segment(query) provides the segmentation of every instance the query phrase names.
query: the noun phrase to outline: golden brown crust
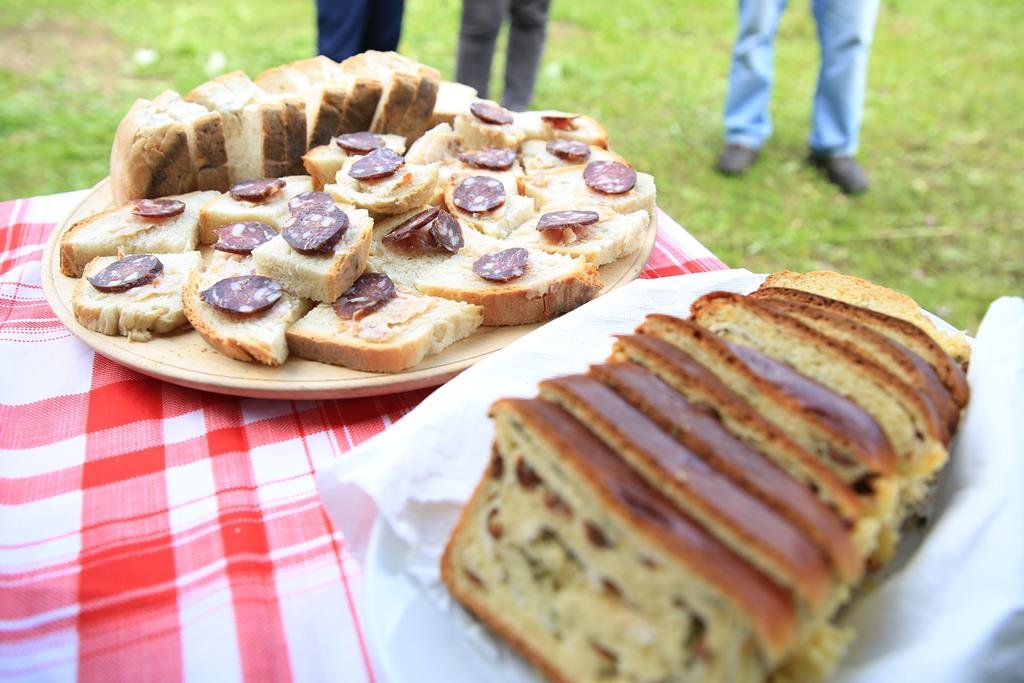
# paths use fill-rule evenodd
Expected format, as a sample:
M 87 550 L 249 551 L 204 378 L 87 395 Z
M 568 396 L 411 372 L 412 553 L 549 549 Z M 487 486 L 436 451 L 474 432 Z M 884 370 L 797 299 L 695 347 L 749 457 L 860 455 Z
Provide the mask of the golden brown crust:
M 375 113 L 382 97 L 383 87 L 378 80 L 356 76 L 353 81 L 345 106 L 339 133 L 349 133 L 369 130 Z
M 385 85 L 382 96 L 370 128 L 371 132 L 386 133 L 401 133 L 404 118 L 415 100 L 420 80 L 410 74 L 399 72 L 392 72 L 389 86 Z
M 145 100 L 137 100 L 134 106 L 119 124 L 111 150 L 110 165 L 111 192 L 116 205 L 133 198 L 156 197 L 195 190 L 196 176 L 189 150 L 187 130 L 180 122 L 172 122 L 155 130 L 141 131 L 136 117 L 138 109 L 149 105 Z
M 319 335 L 299 334 L 290 329 L 286 333 L 288 345 L 292 353 L 302 358 L 366 372 L 387 373 L 399 372 L 413 366 L 421 360 L 421 348 L 407 344 L 366 344 L 359 347 L 343 344 L 328 336 Z
M 107 216 L 120 210 L 121 205 L 115 205 L 76 222 L 61 235 L 59 252 L 60 256 L 60 268 L 62 273 L 69 277 L 81 277 L 85 264 L 77 265 L 73 245 L 71 239 L 74 234 L 92 223 L 103 219 Z
M 344 117 L 344 112 L 347 105 L 348 92 L 345 88 L 338 86 L 322 86 L 321 95 L 315 112 L 311 119 L 307 115 L 307 149 L 320 145 L 329 143 L 332 137 L 342 132 Z

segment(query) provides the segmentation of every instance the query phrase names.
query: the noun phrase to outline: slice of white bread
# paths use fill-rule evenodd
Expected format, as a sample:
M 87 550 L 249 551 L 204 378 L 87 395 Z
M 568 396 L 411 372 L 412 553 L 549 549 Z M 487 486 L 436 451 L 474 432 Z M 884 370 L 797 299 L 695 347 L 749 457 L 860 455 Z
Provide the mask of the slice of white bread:
M 189 279 L 181 295 L 185 316 L 204 340 L 217 350 L 233 359 L 273 366 L 282 365 L 289 355 L 285 336 L 287 327 L 307 312 L 312 304 L 284 289 L 280 299 L 267 311 L 247 316 L 235 315 L 218 310 L 201 299 L 200 293 L 222 279 L 254 274 L 253 257 L 211 252 L 203 270 L 194 272 Z
M 288 205 L 290 199 L 301 193 L 312 191 L 312 182 L 309 176 L 284 176 L 285 187 L 275 193 L 264 202 L 254 202 L 234 199 L 230 193 L 225 193 L 204 206 L 200 211 L 199 220 L 199 241 L 203 244 L 212 244 L 218 240 L 217 228 L 230 223 L 244 221 L 257 221 L 266 223 L 280 232 L 282 225 L 290 216 Z
M 542 171 L 569 166 L 584 165 L 590 161 L 616 161 L 628 165 L 627 161 L 619 155 L 607 149 L 593 145 L 588 145 L 590 154 L 586 159 L 579 161 L 571 161 L 558 157 L 547 150 L 547 140 L 530 139 L 523 142 L 521 146 L 521 154 L 522 164 L 527 174 Z
M 79 323 L 92 330 L 107 335 L 123 335 L 131 341 L 148 342 L 154 334 L 164 334 L 188 325 L 183 311 L 181 293 L 190 275 L 200 267 L 200 255 L 197 250 L 182 253 L 155 254 L 163 265 L 162 273 L 149 283 L 135 287 L 123 292 L 104 292 L 96 289 L 87 278 L 95 275 L 121 257 L 117 256 L 97 257 L 88 263 L 84 270 L 84 275 L 76 285 L 72 297 L 73 312 Z
M 489 236 L 501 239 L 505 238 L 513 231 L 533 216 L 536 208 L 534 200 L 518 193 L 518 184 L 521 177 L 512 171 L 503 172 L 473 169 L 464 171 L 452 172 L 449 176 L 444 188 L 443 202 L 449 212 L 456 216 L 462 224 Z M 506 199 L 504 203 L 492 210 L 481 212 L 469 212 L 457 206 L 454 199 L 455 190 L 462 181 L 471 176 L 488 176 L 498 178 L 505 187 Z
M 406 136 L 410 140 L 419 136 L 429 127 L 440 83 L 440 72 L 433 68 L 418 63 L 397 53 L 369 50 L 346 59 L 340 63 L 341 70 L 355 77 L 374 78 L 382 84 L 382 93 L 369 130 L 376 132 L 392 133 Z
M 322 302 L 334 302 L 363 272 L 367 263 L 372 235 L 373 221 L 366 211 L 348 206 L 342 206 L 349 219 L 349 227 L 331 253 L 323 255 L 308 255 L 297 252 L 279 235 L 262 244 L 253 251 L 257 273 L 275 279 L 288 291 L 300 297 Z
M 508 242 L 549 252 L 581 257 L 594 264 L 601 265 L 612 262 L 639 249 L 652 218 L 646 210 L 639 210 L 624 215 L 594 208 L 600 217 L 599 222 L 579 228 L 540 231 L 536 229 L 540 215 L 528 220 L 508 236 Z M 555 210 L 550 207 L 546 210 Z
M 226 144 L 229 181 L 233 183 L 254 178 L 275 177 L 301 173 L 301 158 L 306 149 L 305 115 L 301 98 L 295 95 L 270 95 L 257 86 L 242 71 L 235 71 L 215 78 L 197 87 L 186 95 L 186 100 L 198 103 L 221 114 Z
M 453 160 L 461 149 L 461 140 L 454 132 L 449 123 L 443 122 L 431 128 L 409 146 L 408 152 L 405 156 L 407 163 L 425 164 Z
M 336 141 L 332 139 L 321 145 L 311 148 L 302 158 L 305 170 L 311 177 L 315 189 L 321 191 L 326 184 L 334 183 L 338 172 L 343 164 L 352 154 L 341 147 Z M 386 147 L 398 154 L 403 154 L 406 148 L 404 136 L 386 134 L 382 134 Z
M 591 145 L 604 148 L 608 148 L 608 135 L 604 127 L 595 119 L 589 116 L 552 110 L 546 111 L 534 111 L 518 112 L 513 115 L 515 126 L 523 131 L 525 138 L 542 140 L 563 139 L 576 140 Z
M 514 123 L 502 124 L 496 124 L 484 122 L 468 111 L 456 115 L 452 124 L 454 132 L 460 138 L 465 149 L 472 150 L 490 147 L 511 148 L 518 148 L 525 138 L 525 132 Z M 498 103 L 488 100 L 475 100 L 499 107 Z
M 138 99 L 118 125 L 110 155 L 110 186 L 114 202 L 118 204 L 134 198 L 151 198 L 199 190 L 225 190 L 228 186 L 227 158 L 224 133 L 220 115 L 198 104 L 186 102 L 174 91 L 165 91 L 152 100 Z
M 215 191 L 197 191 L 167 198 L 181 201 L 186 205 L 183 213 L 171 218 L 160 220 L 148 220 L 133 215 L 134 203 L 130 202 L 110 208 L 78 221 L 62 235 L 60 243 L 61 272 L 72 277 L 80 276 L 86 264 L 98 256 L 106 256 L 148 253 L 158 254 L 191 251 L 197 247 L 199 214 L 202 207 L 221 195 Z
M 470 104 L 479 97 L 476 88 L 456 82 L 443 80 L 440 82 L 434 109 L 429 124 L 432 128 L 442 123 L 453 124 L 456 116 L 460 114 L 469 112 Z
M 434 194 L 438 176 L 436 167 L 432 165 L 405 164 L 389 177 L 376 180 L 358 180 L 348 175 L 350 169 L 363 156 L 350 156 L 343 163 L 336 176 L 336 181 L 332 184 L 325 185 L 324 190 L 333 196 L 337 202 L 352 205 L 366 210 L 375 215 L 392 215 L 402 213 L 426 203 Z
M 926 332 L 955 360 L 966 367 L 970 357 L 970 347 L 962 334 L 946 332 L 938 329 L 930 319 L 922 313 L 921 308 L 914 299 L 904 294 L 855 276 L 826 271 L 800 273 L 789 271 L 781 271 L 768 276 L 762 287 L 782 287 L 810 292 L 815 294 L 866 308 L 910 322 Z
M 338 316 L 331 303 L 320 304 L 288 329 L 287 338 L 292 353 L 308 359 L 368 372 L 398 372 L 415 366 L 427 356 L 438 352 L 473 333 L 482 322 L 482 309 L 477 306 L 420 294 L 410 288 L 399 285 L 396 289 L 396 296 L 374 311 L 358 319 L 344 319 Z
M 532 173 L 525 178 L 523 188 L 524 194 L 535 199 L 539 210 L 546 211 L 548 206 L 559 206 L 570 202 L 582 206 L 597 206 L 606 208 L 619 213 L 628 213 L 641 209 L 645 210 L 653 216 L 655 214 L 656 190 L 653 177 L 648 174 L 637 172 L 636 185 L 629 191 L 619 194 L 608 194 L 596 191 L 587 186 L 583 177 L 584 165 L 579 165 Z

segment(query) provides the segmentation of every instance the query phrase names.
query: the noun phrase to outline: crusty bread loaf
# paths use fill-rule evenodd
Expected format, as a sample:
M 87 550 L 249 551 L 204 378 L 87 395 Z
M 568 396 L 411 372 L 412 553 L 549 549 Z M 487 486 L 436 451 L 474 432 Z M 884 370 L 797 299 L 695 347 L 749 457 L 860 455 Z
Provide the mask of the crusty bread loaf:
M 513 123 L 503 124 L 496 124 L 484 122 L 468 111 L 456 115 L 452 124 L 455 134 L 460 138 L 465 149 L 474 150 L 491 147 L 508 148 L 518 148 L 525 138 L 525 132 Z M 485 100 L 476 100 L 490 105 L 501 108 L 496 102 Z
M 407 287 L 398 286 L 394 297 L 378 309 L 358 319 L 343 319 L 336 314 L 331 303 L 320 304 L 288 329 L 287 338 L 292 353 L 308 359 L 368 372 L 399 372 L 415 366 L 427 356 L 435 354 L 473 333 L 482 322 L 482 308 L 473 305 L 422 295 Z
M 342 130 L 344 114 L 351 89 L 350 77 L 340 72 L 337 64 L 328 58 L 321 55 L 310 59 L 302 60 L 267 70 L 254 79 L 255 84 L 270 95 L 296 95 L 302 97 L 306 123 L 306 148 L 326 143 Z
M 536 172 L 585 164 L 591 161 L 616 161 L 628 165 L 627 161 L 619 155 L 607 149 L 594 145 L 589 145 L 589 155 L 585 160 L 577 161 L 570 161 L 557 156 L 547 150 L 547 140 L 529 139 L 522 142 L 521 149 L 522 164 L 527 174 Z
M 98 256 L 147 253 L 158 254 L 191 251 L 197 247 L 199 214 L 202 207 L 220 196 L 217 191 L 201 191 L 170 197 L 185 203 L 185 210 L 177 216 L 161 220 L 144 219 L 133 215 L 134 203 L 130 202 L 104 210 L 76 222 L 61 236 L 60 247 L 61 272 L 72 277 L 80 276 L 86 264 Z
M 344 205 L 343 209 L 349 218 L 349 227 L 331 253 L 323 255 L 305 255 L 296 251 L 279 235 L 257 247 L 252 254 L 256 264 L 257 273 L 277 280 L 283 288 L 299 297 L 321 302 L 333 302 L 362 274 L 366 267 L 372 235 L 373 221 L 365 211 Z
M 154 334 L 164 334 L 189 325 L 182 308 L 181 293 L 190 274 L 199 268 L 200 254 L 196 250 L 180 253 L 155 255 L 163 265 L 162 273 L 151 282 L 122 292 L 102 292 L 93 287 L 87 278 L 94 276 L 109 265 L 118 260 L 118 256 L 103 256 L 95 258 L 84 268 L 84 275 L 78 282 L 72 295 L 72 306 L 76 320 L 84 326 L 101 334 L 126 336 L 130 341 L 148 342 Z
M 368 129 L 374 132 L 404 135 L 411 140 L 423 133 L 429 126 L 440 83 L 440 73 L 435 69 L 418 63 L 394 52 L 382 52 L 369 50 L 348 58 L 340 63 L 340 68 L 351 76 L 376 80 L 381 83 L 382 90 L 378 105 Z
M 608 148 L 608 135 L 604 127 L 594 118 L 580 114 L 551 110 L 546 111 L 532 111 L 518 112 L 514 114 L 514 125 L 523 131 L 525 139 L 547 140 L 558 139 L 576 140 L 595 147 Z
M 643 209 L 653 216 L 655 214 L 656 190 L 653 177 L 644 173 L 637 173 L 637 181 L 635 187 L 627 192 L 619 194 L 607 194 L 593 190 L 585 184 L 583 176 L 584 166 L 580 165 L 537 172 L 527 175 L 523 187 L 524 194 L 535 199 L 539 210 L 546 211 L 548 206 L 558 206 L 571 202 L 584 206 L 598 206 L 620 213 L 629 213 Z
M 118 125 L 110 157 L 110 186 L 113 199 L 116 205 L 135 198 L 150 198 L 201 190 L 226 190 L 228 185 L 227 161 L 224 135 L 220 115 L 198 104 L 186 102 L 174 91 L 165 91 L 152 100 L 138 99 Z
M 389 177 L 376 180 L 359 180 L 351 177 L 348 173 L 352 166 L 360 160 L 363 156 L 349 156 L 343 163 L 336 176 L 335 182 L 324 186 L 324 190 L 330 194 L 340 203 L 349 204 L 368 211 L 374 215 L 395 215 L 423 205 L 433 196 L 437 181 L 437 168 L 432 165 L 405 164 Z
M 477 99 L 478 93 L 476 89 L 466 85 L 451 81 L 443 80 L 440 81 L 436 100 L 429 124 L 430 129 L 442 123 L 452 125 L 456 116 L 460 114 L 469 112 L 470 104 Z
M 326 184 L 334 183 L 338 172 L 345 161 L 352 155 L 333 140 L 328 140 L 327 142 L 311 149 L 302 157 L 305 170 L 311 176 L 314 187 L 317 191 L 322 191 Z M 381 134 L 386 146 L 397 154 L 403 154 L 405 150 L 405 138 L 399 135 Z
M 581 228 L 538 231 L 536 227 L 539 220 L 538 216 L 521 225 L 508 236 L 509 242 L 550 252 L 582 257 L 589 262 L 599 265 L 610 263 L 626 255 L 634 253 L 640 248 L 651 222 L 651 217 L 644 209 L 626 214 L 617 214 L 602 210 L 596 210 L 601 217 L 598 222 Z M 585 206 L 575 206 L 576 210 L 587 210 Z
M 258 202 L 234 199 L 230 193 L 225 193 L 207 204 L 200 210 L 199 221 L 199 241 L 203 244 L 212 244 L 218 240 L 217 228 L 232 222 L 249 221 L 263 222 L 280 231 L 283 224 L 290 216 L 288 205 L 289 200 L 299 194 L 313 190 L 310 176 L 284 176 L 285 187 L 271 195 L 266 201 Z
M 919 305 L 909 296 L 855 276 L 826 271 L 799 273 L 787 271 L 770 274 L 761 287 L 782 287 L 806 291 L 869 309 L 908 321 L 927 333 L 951 356 L 965 368 L 970 359 L 970 347 L 962 334 L 942 332 L 923 314 Z
M 202 300 L 200 293 L 222 279 L 254 274 L 255 266 L 252 257 L 212 252 L 201 270 L 193 272 L 181 294 L 185 316 L 205 341 L 222 353 L 234 359 L 273 366 L 282 365 L 289 355 L 285 335 L 286 328 L 310 309 L 310 303 L 284 289 L 281 298 L 267 311 L 247 316 L 234 315 L 218 310 Z

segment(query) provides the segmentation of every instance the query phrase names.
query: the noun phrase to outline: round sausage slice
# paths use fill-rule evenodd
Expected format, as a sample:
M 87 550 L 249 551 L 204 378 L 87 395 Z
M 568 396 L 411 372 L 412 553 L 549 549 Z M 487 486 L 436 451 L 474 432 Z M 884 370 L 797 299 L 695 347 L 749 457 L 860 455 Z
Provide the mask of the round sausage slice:
M 476 118 L 485 123 L 497 125 L 506 125 L 513 123 L 513 117 L 507 110 L 495 104 L 482 101 L 475 101 L 470 106 L 470 111 Z
M 394 174 L 405 162 L 404 157 L 385 147 L 373 150 L 353 163 L 348 172 L 349 176 L 358 180 L 373 180 L 385 178 Z
M 285 187 L 286 183 L 282 178 L 261 178 L 242 181 L 232 186 L 230 190 L 230 195 L 237 200 L 258 203 L 264 202 L 276 193 Z
M 396 296 L 396 289 L 391 279 L 385 274 L 367 272 L 358 278 L 355 283 L 338 298 L 332 306 L 339 317 L 346 320 L 359 319 L 371 313 Z
M 157 257 L 151 254 L 137 254 L 122 258 L 112 263 L 93 276 L 87 278 L 94 288 L 100 291 L 109 293 L 122 292 L 150 283 L 163 272 L 163 264 Z
M 335 246 L 343 237 L 349 226 L 349 217 L 333 203 L 317 206 L 309 211 L 294 215 L 285 222 L 281 233 L 284 240 L 297 252 L 307 255 L 317 255 L 330 254 Z
M 621 194 L 627 192 L 633 188 L 637 181 L 636 172 L 631 168 L 617 161 L 593 161 L 588 164 L 584 170 L 583 175 L 586 185 L 596 191 L 607 194 Z
M 217 229 L 218 240 L 213 245 L 213 249 L 225 252 L 248 255 L 258 246 L 274 237 L 277 233 L 270 225 L 257 221 L 245 221 L 227 224 Z
M 429 231 L 438 246 L 452 253 L 457 253 L 464 245 L 464 238 L 460 223 L 453 215 L 442 209 L 429 225 Z
M 582 162 L 589 158 L 591 152 L 589 146 L 582 142 L 571 140 L 553 140 L 546 143 L 546 150 L 553 155 L 563 160 L 571 162 Z
M 555 230 L 561 230 L 567 228 L 579 228 L 597 223 L 600 218 L 597 212 L 586 210 L 567 210 L 563 211 L 551 212 L 540 215 L 536 228 L 538 231 Z
M 516 160 L 516 154 L 514 150 L 503 148 L 488 148 L 469 152 L 463 152 L 458 155 L 459 160 L 474 168 L 478 168 L 498 171 L 502 171 L 510 169 Z
M 528 252 L 525 248 L 517 247 L 479 257 L 472 265 L 473 272 L 486 280 L 497 282 L 507 282 L 523 275 L 527 266 Z
M 351 133 L 336 136 L 334 139 L 338 146 L 350 153 L 364 155 L 375 149 L 381 148 L 386 146 L 386 142 L 381 136 L 367 131 Z
M 477 213 L 489 211 L 498 208 L 506 202 L 506 191 L 504 186 L 498 179 L 488 176 L 471 176 L 461 181 L 453 192 L 453 203 L 458 207 L 470 213 Z
M 184 202 L 178 200 L 168 199 L 141 199 L 135 201 L 132 211 L 133 214 L 142 218 L 160 220 L 173 217 L 182 214 L 186 208 Z
M 268 310 L 282 297 L 282 289 L 279 283 L 268 277 L 257 275 L 247 275 L 227 278 L 217 282 L 208 289 L 200 292 L 200 298 L 215 308 L 228 313 L 243 315 L 250 315 Z
M 414 215 L 397 226 L 393 229 L 381 241 L 391 243 L 403 241 L 413 236 L 436 219 L 441 209 L 437 207 L 431 207 Z
M 290 213 L 295 214 L 303 213 L 315 210 L 316 206 L 331 205 L 335 204 L 332 196 L 324 192 L 317 192 L 309 191 L 301 193 L 290 199 L 288 205 Z

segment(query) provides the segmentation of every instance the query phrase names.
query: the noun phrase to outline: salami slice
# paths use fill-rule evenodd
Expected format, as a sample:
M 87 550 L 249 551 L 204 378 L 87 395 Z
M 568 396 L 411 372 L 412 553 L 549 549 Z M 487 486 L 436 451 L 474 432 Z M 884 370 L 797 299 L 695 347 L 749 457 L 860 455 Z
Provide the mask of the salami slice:
M 163 264 L 157 257 L 151 254 L 137 254 L 122 258 L 112 263 L 93 276 L 87 278 L 94 288 L 100 291 L 109 293 L 122 292 L 150 283 L 163 272 Z
M 553 140 L 546 143 L 546 150 L 553 155 L 563 160 L 571 162 L 582 162 L 589 158 L 591 153 L 590 148 L 583 142 L 571 140 Z
M 544 122 L 559 130 L 575 130 L 576 127 L 574 121 L 580 115 L 542 115 L 541 118 Z
M 506 282 L 522 276 L 526 269 L 528 258 L 528 251 L 521 247 L 516 247 L 479 257 L 472 265 L 473 272 L 486 280 L 497 282 Z
M 344 134 L 333 138 L 339 147 L 350 153 L 364 155 L 375 149 L 386 147 L 385 139 L 376 134 L 366 131 Z
M 281 233 L 284 240 L 297 252 L 307 255 L 317 255 L 330 254 L 335 246 L 343 237 L 349 226 L 349 219 L 346 213 L 333 204 L 316 206 L 312 210 L 294 215 L 285 222 Z
M 461 226 L 457 219 L 447 211 L 441 210 L 434 220 L 429 224 L 429 231 L 438 246 L 452 253 L 457 253 L 465 244 Z
M 333 305 L 334 310 L 340 318 L 348 320 L 361 318 L 376 310 L 396 295 L 396 290 L 393 282 L 387 275 L 367 272 L 358 278 L 355 283 L 338 298 Z
M 586 210 L 567 210 L 545 213 L 540 216 L 536 227 L 537 231 L 558 230 L 569 228 L 580 228 L 597 223 L 600 218 L 597 212 Z
M 160 220 L 177 216 L 183 213 L 186 207 L 184 202 L 178 200 L 166 199 L 141 199 L 135 201 L 132 211 L 133 214 L 142 218 Z
M 298 214 L 313 211 L 318 206 L 335 204 L 332 196 L 324 192 L 314 192 L 310 191 L 301 193 L 290 199 L 288 204 L 289 210 L 292 214 Z
M 258 203 L 264 202 L 276 193 L 285 187 L 285 181 L 280 178 L 261 178 L 242 181 L 232 186 L 230 190 L 230 195 L 237 200 Z
M 256 275 L 247 275 L 227 278 L 219 281 L 209 288 L 200 293 L 200 298 L 215 308 L 228 313 L 243 315 L 250 315 L 268 310 L 282 297 L 282 288 L 278 282 L 268 277 Z
M 406 240 L 419 232 L 437 218 L 438 214 L 442 210 L 437 207 L 432 207 L 420 212 L 398 225 L 385 236 L 382 241 L 390 243 L 399 242 Z
M 470 111 L 476 118 L 485 123 L 497 125 L 505 125 L 513 123 L 512 115 L 505 109 L 495 104 L 482 101 L 475 101 L 470 106 Z
M 588 187 L 605 194 L 621 194 L 627 192 L 633 188 L 637 181 L 636 172 L 631 168 L 619 162 L 613 161 L 592 161 L 585 167 L 583 174 L 584 180 Z
M 394 174 L 405 162 L 404 157 L 385 147 L 373 150 L 353 163 L 348 172 L 349 176 L 358 180 L 373 180 L 385 178 Z
M 225 252 L 239 254 L 249 254 L 258 246 L 274 237 L 277 233 L 270 225 L 257 221 L 245 221 L 227 224 L 217 229 L 218 241 L 213 245 L 213 249 Z
M 514 150 L 503 148 L 488 148 L 482 150 L 460 153 L 458 156 L 459 160 L 475 168 L 487 169 L 491 170 L 502 171 L 510 169 L 516 160 L 516 154 Z
M 456 206 L 470 213 L 477 213 L 489 211 L 498 208 L 506 202 L 506 191 L 504 186 L 498 179 L 488 176 L 471 176 L 461 181 L 453 192 L 453 201 Z

